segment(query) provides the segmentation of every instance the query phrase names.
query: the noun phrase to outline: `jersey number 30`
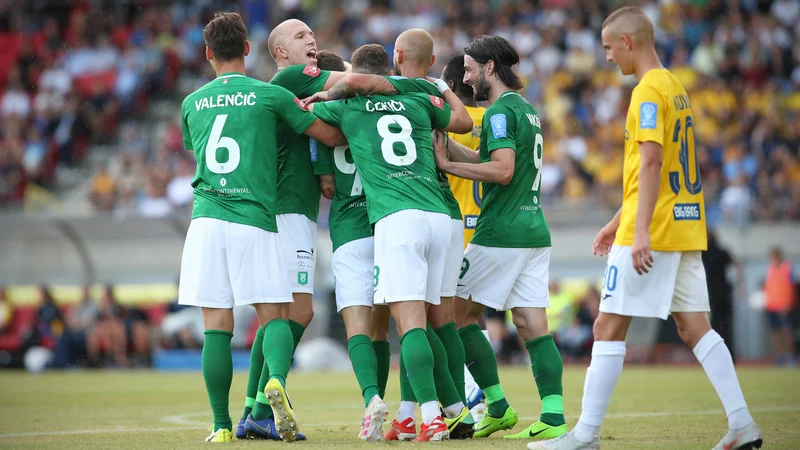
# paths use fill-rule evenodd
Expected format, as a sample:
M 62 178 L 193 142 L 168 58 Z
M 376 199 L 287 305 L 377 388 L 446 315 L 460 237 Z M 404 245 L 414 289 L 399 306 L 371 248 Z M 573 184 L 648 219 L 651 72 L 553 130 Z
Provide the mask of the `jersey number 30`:
M 695 150 L 695 145 L 692 116 L 687 116 L 683 126 L 680 117 L 676 122 L 673 134 L 673 142 L 680 142 L 679 159 L 683 175 L 684 185 L 689 193 L 693 195 L 699 194 L 702 190 L 701 178 L 699 168 L 699 164 Z M 679 172 L 669 172 L 669 182 L 672 190 L 677 196 L 681 189 L 680 179 L 681 177 Z M 690 168 L 691 159 L 694 159 L 694 182 L 691 181 L 690 173 L 691 167 Z
M 240 148 L 237 142 L 233 138 L 221 136 L 223 129 L 228 116 L 227 114 L 216 115 L 205 150 L 205 159 L 206 165 L 211 172 L 219 174 L 226 174 L 235 170 L 238 166 L 240 162 Z M 221 148 L 226 148 L 228 151 L 228 159 L 225 163 L 220 163 L 217 158 L 217 151 Z

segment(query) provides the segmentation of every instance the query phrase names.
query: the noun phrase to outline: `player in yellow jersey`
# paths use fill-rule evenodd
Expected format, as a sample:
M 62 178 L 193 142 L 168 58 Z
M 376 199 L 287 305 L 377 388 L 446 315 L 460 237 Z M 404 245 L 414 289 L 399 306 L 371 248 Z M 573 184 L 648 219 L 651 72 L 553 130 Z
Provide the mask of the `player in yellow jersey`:
M 729 431 L 714 449 L 761 448 L 763 438 L 760 430 L 751 417 L 738 382 L 730 351 L 708 322 L 709 300 L 701 253 L 706 247 L 706 230 L 703 196 L 694 139 L 694 125 L 690 101 L 682 85 L 661 63 L 654 47 L 654 28 L 648 17 L 637 7 L 624 7 L 611 14 L 603 24 L 602 39 L 608 60 L 616 64 L 624 75 L 634 74 L 639 81 L 632 94 L 626 122 L 624 154 L 623 205 L 612 221 L 599 232 L 593 244 L 593 254 L 609 255 L 603 286 L 599 315 L 594 325 L 594 341 L 591 363 L 585 380 L 582 415 L 573 431 L 553 440 L 529 443 L 528 449 L 573 450 L 599 448 L 599 431 L 623 366 L 626 334 L 632 317 L 657 317 L 665 320 L 672 313 L 681 337 L 693 350 L 718 394 L 728 417 Z M 627 446 L 636 445 L 632 439 Z
M 459 98 L 464 104 L 474 124 L 471 132 L 463 134 L 448 133 L 450 138 L 470 149 L 478 151 L 483 119 L 486 108 L 478 106 L 473 97 L 473 91 L 471 87 L 463 83 L 464 67 L 464 56 L 460 55 L 452 58 L 448 63 L 443 72 L 442 79 Z M 460 207 L 464 224 L 464 247 L 468 244 L 472 238 L 480 211 L 481 200 L 482 196 L 480 182 L 457 177 L 452 175 L 448 175 L 451 189 Z

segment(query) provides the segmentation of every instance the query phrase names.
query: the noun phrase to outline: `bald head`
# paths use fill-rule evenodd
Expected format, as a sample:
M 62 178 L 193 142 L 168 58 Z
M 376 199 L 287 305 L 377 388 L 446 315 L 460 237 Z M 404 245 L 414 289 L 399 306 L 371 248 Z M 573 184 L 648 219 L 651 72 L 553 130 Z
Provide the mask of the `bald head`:
M 297 19 L 289 19 L 284 21 L 275 27 L 270 34 L 268 40 L 269 52 L 272 57 L 280 66 L 282 62 L 289 65 L 296 64 L 316 64 L 316 60 L 314 56 L 316 52 L 316 42 L 312 31 L 305 23 Z
M 644 45 L 654 45 L 654 27 L 651 21 L 648 17 L 641 9 L 631 6 L 627 6 L 619 9 L 612 13 L 604 22 L 602 28 L 604 33 L 614 36 L 618 36 L 627 35 L 635 44 Z
M 425 70 L 432 64 L 433 50 L 433 38 L 427 31 L 420 29 L 409 29 L 400 34 L 396 40 L 394 49 L 402 51 L 404 60 L 410 65 L 416 67 L 420 67 L 424 66 Z

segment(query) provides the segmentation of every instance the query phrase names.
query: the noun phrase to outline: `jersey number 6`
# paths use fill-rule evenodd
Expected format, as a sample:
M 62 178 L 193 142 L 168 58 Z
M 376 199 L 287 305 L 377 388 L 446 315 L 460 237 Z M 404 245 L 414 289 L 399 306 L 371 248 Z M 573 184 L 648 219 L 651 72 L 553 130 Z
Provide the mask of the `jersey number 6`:
M 227 114 L 216 115 L 205 150 L 205 157 L 206 165 L 211 172 L 219 174 L 226 174 L 235 170 L 238 166 L 240 162 L 240 148 L 237 142 L 233 138 L 227 137 L 222 137 L 222 132 L 228 116 Z M 225 163 L 220 163 L 217 158 L 217 151 L 221 148 L 226 148 L 228 151 L 228 159 Z

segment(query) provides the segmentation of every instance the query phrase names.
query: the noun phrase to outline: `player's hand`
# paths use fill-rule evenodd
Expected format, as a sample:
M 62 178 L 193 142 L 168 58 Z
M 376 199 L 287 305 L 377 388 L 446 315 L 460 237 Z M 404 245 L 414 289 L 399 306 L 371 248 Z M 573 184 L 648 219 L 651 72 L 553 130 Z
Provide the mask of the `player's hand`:
M 444 171 L 446 166 L 449 162 L 447 155 L 447 150 L 445 146 L 445 137 L 444 133 L 440 130 L 434 130 L 432 134 L 432 140 L 435 152 L 434 151 L 435 161 L 438 168 Z
M 640 276 L 645 273 L 649 273 L 649 268 L 652 268 L 654 261 L 651 251 L 651 244 L 649 232 L 637 232 L 634 236 L 634 240 L 632 250 L 632 259 L 633 267 Z
M 598 256 L 605 256 L 609 254 L 614 242 L 616 234 L 616 229 L 612 229 L 607 225 L 601 229 L 596 236 L 592 244 L 592 254 Z
M 335 190 L 335 184 L 333 175 L 320 175 L 319 180 L 319 185 L 320 191 L 325 198 L 329 200 L 333 198 Z
M 311 96 L 304 99 L 300 102 L 306 107 L 312 103 L 319 102 L 324 102 L 329 100 L 327 91 L 323 91 L 315 93 Z

